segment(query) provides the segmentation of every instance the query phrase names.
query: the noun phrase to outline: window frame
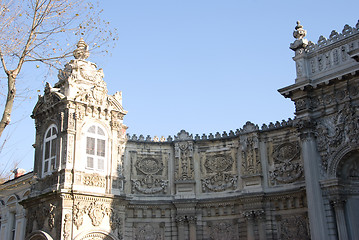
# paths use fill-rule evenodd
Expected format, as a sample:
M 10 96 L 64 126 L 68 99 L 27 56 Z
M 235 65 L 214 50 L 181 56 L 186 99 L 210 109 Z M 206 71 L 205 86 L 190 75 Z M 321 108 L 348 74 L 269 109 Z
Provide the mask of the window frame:
M 108 135 L 105 127 L 99 124 L 95 123 L 91 123 L 85 128 L 84 135 L 84 162 L 85 170 L 102 174 L 106 172 L 108 153 Z M 92 164 L 89 164 L 89 158 L 93 159 L 92 160 Z M 92 132 L 94 126 L 94 131 Z M 100 163 L 102 166 L 101 168 Z
M 43 142 L 42 166 L 42 176 L 44 177 L 51 174 L 52 172 L 56 170 L 57 156 L 58 134 L 58 129 L 56 125 L 55 124 L 51 124 L 46 130 L 44 135 Z M 53 129 L 55 129 L 56 133 L 53 133 Z M 45 169 L 45 166 L 47 166 L 47 169 Z M 49 132 L 51 134 L 48 136 Z

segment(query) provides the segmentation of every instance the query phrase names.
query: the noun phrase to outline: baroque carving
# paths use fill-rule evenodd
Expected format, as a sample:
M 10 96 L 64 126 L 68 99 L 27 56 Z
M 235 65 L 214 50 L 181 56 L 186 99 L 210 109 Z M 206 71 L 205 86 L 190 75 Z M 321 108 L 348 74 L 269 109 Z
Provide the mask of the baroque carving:
M 176 142 L 175 145 L 175 180 L 179 181 L 192 180 L 194 179 L 193 155 L 193 142 L 191 141 L 184 141 L 180 142 Z M 182 134 L 181 137 L 183 138 Z
M 215 240 L 237 240 L 238 238 L 238 231 L 236 230 L 236 226 L 232 223 L 221 221 L 223 222 L 213 223 L 209 222 L 208 225 L 209 229 L 209 233 L 210 239 Z
M 291 183 L 296 181 L 303 177 L 303 165 L 300 159 L 300 151 L 298 143 L 284 143 L 275 148 L 273 152 L 274 166 L 274 170 L 270 172 L 270 179 L 272 184 L 281 183 Z
M 349 144 L 356 145 L 359 143 L 359 120 L 355 108 L 348 103 L 346 103 L 340 111 L 336 114 L 323 119 L 323 120 L 317 122 L 315 133 L 317 141 L 317 146 L 321 156 L 322 162 L 322 168 L 326 171 L 332 159 L 333 155 L 343 147 Z
M 132 185 L 132 193 L 138 192 L 146 194 L 165 193 L 167 192 L 168 180 L 164 180 L 162 174 L 163 176 L 163 172 L 164 166 L 163 161 L 159 157 L 155 157 L 145 157 L 139 160 L 135 163 L 135 167 L 137 171 L 137 176 L 139 179 L 131 179 Z
M 144 174 L 148 175 L 152 175 L 156 174 L 163 169 L 163 165 L 162 161 L 159 160 L 154 158 L 144 158 L 144 159 L 137 161 L 136 165 L 135 166 L 137 169 L 138 170 Z
M 160 228 L 158 227 L 154 227 L 154 226 L 150 224 L 146 224 L 142 226 L 137 226 L 135 229 L 135 239 L 140 240 L 145 240 L 149 239 L 154 240 L 163 240 L 164 238 L 164 237 Z
M 256 134 L 255 134 L 250 135 L 241 137 L 242 152 L 242 169 L 243 175 L 256 175 L 261 173 L 261 165 L 259 153 L 258 138 Z
M 163 180 L 156 177 L 152 175 L 147 175 L 146 177 L 140 180 L 131 180 L 132 182 L 132 191 L 134 194 L 135 190 L 145 194 L 150 194 L 159 193 L 161 192 L 166 193 L 167 192 L 168 180 Z
M 106 185 L 106 181 L 105 177 L 101 176 L 97 174 L 84 174 L 83 179 L 83 181 L 82 181 L 84 185 L 98 187 L 104 188 Z
M 71 227 L 71 214 L 67 213 L 67 215 L 66 213 L 64 219 L 63 232 L 63 236 L 65 240 L 69 239 L 70 235 Z
M 289 216 L 282 216 L 282 218 L 280 224 L 280 238 L 286 240 L 303 240 L 310 239 L 308 228 L 308 219 L 301 215 L 291 215 Z
M 90 204 L 87 210 L 88 212 L 88 216 L 90 217 L 93 226 L 98 226 L 100 225 L 102 221 L 105 216 L 105 210 L 106 210 L 104 205 L 100 203 L 95 201 L 95 202 L 90 203 Z
M 224 191 L 228 189 L 236 189 L 237 185 L 238 176 L 232 173 L 234 162 L 232 157 L 228 155 L 222 154 L 216 154 L 212 156 L 206 156 L 205 160 L 203 164 L 204 170 L 207 176 L 201 179 L 202 183 L 202 191 L 205 192 L 210 191 L 215 192 L 219 192 Z
M 215 192 L 219 192 L 224 191 L 228 189 L 232 189 L 235 190 L 237 186 L 237 184 L 238 176 L 233 174 L 227 173 L 216 173 L 216 174 L 205 178 L 201 180 L 202 182 L 202 188 L 203 192 L 210 191 Z
M 80 202 L 77 202 L 73 207 L 73 218 L 74 216 L 73 220 L 74 224 L 77 228 L 78 230 L 80 227 L 83 223 L 83 216 L 85 212 L 85 210 L 80 206 Z

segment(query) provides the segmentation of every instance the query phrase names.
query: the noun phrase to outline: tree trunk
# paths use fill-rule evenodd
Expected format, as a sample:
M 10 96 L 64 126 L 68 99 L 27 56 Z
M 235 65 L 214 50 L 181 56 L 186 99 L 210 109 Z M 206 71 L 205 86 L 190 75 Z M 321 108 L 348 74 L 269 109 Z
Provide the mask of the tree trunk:
M 10 71 L 9 75 L 8 73 L 8 88 L 7 97 L 5 105 L 4 110 L 0 124 L 0 138 L 6 126 L 10 124 L 11 118 L 11 114 L 15 97 L 16 91 L 15 83 L 17 75 L 13 71 Z

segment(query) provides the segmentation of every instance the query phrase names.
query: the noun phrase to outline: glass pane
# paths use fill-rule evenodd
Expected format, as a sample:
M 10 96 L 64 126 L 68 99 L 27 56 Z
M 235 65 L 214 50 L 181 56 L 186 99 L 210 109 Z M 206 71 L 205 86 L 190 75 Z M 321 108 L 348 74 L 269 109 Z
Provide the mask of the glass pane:
M 100 170 L 104 170 L 104 159 L 99 158 L 98 161 L 98 169 Z
M 98 128 L 98 134 L 104 136 L 105 136 L 105 134 L 103 130 L 99 127 Z
M 44 166 L 44 173 L 47 173 L 48 172 L 49 162 L 47 161 L 45 161 Z
M 49 158 L 50 150 L 50 141 L 47 141 L 45 144 L 45 159 L 48 159 Z
M 55 127 L 53 127 L 52 130 L 52 135 L 56 135 L 57 133 L 57 131 Z
M 51 129 L 49 129 L 46 135 L 46 138 L 49 138 L 51 135 Z
M 91 126 L 88 131 L 90 133 L 95 133 L 95 126 Z
M 51 142 L 51 157 L 55 156 L 56 154 L 56 139 L 53 139 Z
M 94 155 L 95 153 L 95 139 L 90 137 L 87 137 L 87 145 L 86 152 L 87 154 Z
M 51 161 L 51 171 L 55 169 L 55 158 L 52 158 Z
M 99 139 L 97 139 L 97 155 L 100 156 L 104 157 L 105 155 L 105 140 Z
M 92 170 L 93 166 L 93 162 L 94 162 L 92 157 L 87 157 L 87 168 L 91 168 Z

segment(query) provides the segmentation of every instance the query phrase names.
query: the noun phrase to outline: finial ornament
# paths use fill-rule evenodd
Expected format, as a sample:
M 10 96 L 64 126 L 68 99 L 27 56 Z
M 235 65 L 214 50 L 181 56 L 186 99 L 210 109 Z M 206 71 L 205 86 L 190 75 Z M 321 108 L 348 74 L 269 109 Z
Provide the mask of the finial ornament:
M 297 21 L 297 26 L 295 27 L 296 31 L 293 32 L 294 39 L 295 38 L 299 40 L 302 39 L 306 36 L 307 32 L 308 31 L 304 30 L 302 25 L 300 25 L 300 21 Z
M 80 39 L 76 46 L 77 46 L 77 50 L 76 48 L 73 52 L 73 56 L 74 54 L 75 59 L 79 59 L 84 60 L 88 58 L 89 56 L 88 46 L 83 39 L 84 38 L 80 38 Z

